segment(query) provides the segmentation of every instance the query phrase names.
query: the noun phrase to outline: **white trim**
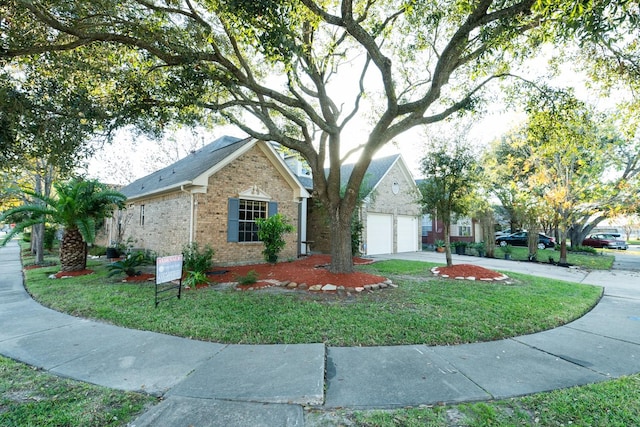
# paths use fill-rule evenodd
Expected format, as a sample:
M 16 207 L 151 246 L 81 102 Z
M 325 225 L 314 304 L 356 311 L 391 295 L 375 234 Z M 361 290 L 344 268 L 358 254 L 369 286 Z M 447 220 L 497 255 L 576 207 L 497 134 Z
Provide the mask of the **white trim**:
M 273 198 L 256 185 L 253 186 L 243 191 L 238 194 L 238 198 L 247 200 L 268 201 L 272 201 Z

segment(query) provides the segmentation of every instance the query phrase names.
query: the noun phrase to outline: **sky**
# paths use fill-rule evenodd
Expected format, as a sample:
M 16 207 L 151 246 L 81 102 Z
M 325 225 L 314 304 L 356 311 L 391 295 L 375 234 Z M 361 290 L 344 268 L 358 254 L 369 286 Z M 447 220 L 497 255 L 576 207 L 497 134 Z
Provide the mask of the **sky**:
M 167 148 L 171 155 L 158 155 L 158 142 L 137 135 L 129 130 L 120 131 L 112 144 L 104 147 L 89 161 L 87 172 L 90 177 L 114 184 L 126 184 L 178 160 L 188 154 L 191 149 L 198 148 L 224 135 L 243 137 L 247 136 L 240 130 L 229 125 L 211 130 L 183 128 L 167 134 L 162 143 L 163 147 Z M 471 119 L 467 117 L 461 121 L 471 123 L 468 140 L 480 148 L 503 135 L 526 120 L 526 116 L 523 112 L 514 110 L 507 111 L 500 100 L 499 87 L 495 84 L 492 89 L 496 99 L 486 107 L 486 112 Z M 379 157 L 400 152 L 415 178 L 421 178 L 420 161 L 426 154 L 426 144 L 429 134 L 445 135 L 452 130 L 450 124 L 439 123 L 425 127 L 413 129 L 404 133 L 385 145 L 375 156 Z M 578 97 L 593 103 L 603 101 L 595 99 L 585 83 L 586 78 L 572 69 L 569 63 L 553 81 L 554 86 L 569 86 L 574 88 Z M 546 69 L 546 63 L 554 52 L 550 50 L 538 58 L 533 59 L 523 66 L 521 72 L 529 77 L 538 75 Z M 356 123 L 352 128 L 358 133 L 343 135 L 343 141 L 357 141 L 371 129 L 369 125 Z M 351 78 L 342 81 L 352 82 Z

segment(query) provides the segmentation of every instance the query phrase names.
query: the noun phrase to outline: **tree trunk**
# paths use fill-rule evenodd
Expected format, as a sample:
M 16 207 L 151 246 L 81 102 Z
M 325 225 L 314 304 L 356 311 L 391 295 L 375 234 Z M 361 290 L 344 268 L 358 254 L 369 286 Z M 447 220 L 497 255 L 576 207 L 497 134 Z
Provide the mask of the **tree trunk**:
M 558 264 L 565 266 L 567 265 L 567 238 L 569 231 L 565 227 L 561 226 L 558 229 L 560 249 L 560 255 Z
M 567 247 L 566 238 L 561 237 L 560 246 L 560 256 L 558 264 L 561 265 L 566 266 L 567 264 Z
M 537 261 L 537 256 L 539 240 L 539 230 L 536 223 L 531 223 L 527 224 L 528 228 L 528 261 Z
M 451 246 L 450 243 L 450 222 L 448 221 L 444 221 L 443 224 L 444 232 L 445 254 L 446 262 L 447 266 L 452 266 Z
M 578 223 L 574 224 L 569 228 L 568 232 L 568 236 L 571 242 L 571 247 L 575 248 L 577 246 L 581 245 L 583 241 L 586 237 L 601 221 L 605 219 L 604 215 L 595 219 L 589 223 Z
M 44 260 L 44 243 L 45 223 L 37 224 L 32 226 L 31 235 L 31 251 L 34 256 L 35 254 L 35 264 L 43 264 Z M 40 173 L 35 173 L 35 182 L 34 191 L 36 194 L 43 195 L 43 190 L 42 177 Z M 38 203 L 42 205 L 42 202 L 38 202 Z
M 78 229 L 74 227 L 65 229 L 60 246 L 60 253 L 61 271 L 67 272 L 76 271 L 81 271 L 86 269 L 86 260 L 87 256 L 86 249 L 86 245 Z
M 351 233 L 351 219 L 349 215 L 347 219 L 341 218 L 341 215 L 337 214 L 331 215 L 331 230 L 330 234 L 331 238 L 331 262 L 329 271 L 333 273 L 349 273 L 353 272 L 352 242 Z
M 31 248 L 32 252 L 35 256 L 35 264 L 40 265 L 44 263 L 44 245 L 45 223 L 35 224 L 32 226 L 31 237 Z

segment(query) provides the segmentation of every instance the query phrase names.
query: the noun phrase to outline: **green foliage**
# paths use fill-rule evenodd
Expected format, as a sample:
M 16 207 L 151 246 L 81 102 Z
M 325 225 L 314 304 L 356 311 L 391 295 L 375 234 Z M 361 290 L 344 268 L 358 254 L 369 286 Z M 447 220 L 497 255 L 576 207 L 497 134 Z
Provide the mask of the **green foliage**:
M 597 249 L 589 246 L 575 245 L 573 245 L 567 249 L 572 252 L 581 252 L 593 254 L 597 254 Z
M 97 245 L 91 245 L 88 250 L 89 254 L 93 256 L 105 256 L 107 248 L 103 246 Z
M 55 239 L 58 228 L 54 226 L 47 225 L 45 228 L 44 239 L 44 248 L 48 250 L 48 251 L 52 251 L 54 246 Z
M 148 264 L 152 262 L 143 251 L 138 251 L 128 255 L 123 259 L 107 265 L 107 269 L 110 270 L 109 277 L 119 274 L 125 274 L 129 277 L 138 275 L 141 273 L 138 267 Z
M 270 263 L 276 263 L 280 252 L 284 249 L 286 242 L 282 236 L 286 233 L 290 233 L 294 231 L 294 227 L 289 223 L 287 218 L 280 214 L 276 214 L 266 219 L 260 218 L 255 221 L 258 227 L 258 239 L 263 242 L 265 249 L 262 251 L 266 261 Z
M 152 2 L 57 2 L 53 8 L 39 2 L 11 1 L 0 9 L 0 15 L 10 16 L 0 29 L 3 44 L 0 56 L 7 61 L 20 56 L 39 65 L 38 72 L 52 61 L 64 71 L 54 82 L 66 89 L 65 82 L 82 81 L 78 93 L 115 100 L 110 111 L 128 111 L 104 123 L 121 125 L 135 122 L 141 127 L 153 126 L 161 130 L 170 120 L 192 121 L 212 117 L 230 122 L 256 138 L 278 142 L 301 153 L 312 167 L 318 197 L 330 213 L 333 228 L 345 224 L 353 210 L 367 165 L 379 149 L 408 130 L 450 118 L 480 106 L 489 83 L 512 74 L 510 67 L 531 58 L 543 41 L 554 41 L 556 34 L 590 35 L 579 40 L 591 43 L 597 34 L 606 34 L 609 48 L 624 40 L 635 48 L 637 15 L 634 2 L 555 2 L 550 0 L 522 2 L 416 1 L 395 3 L 384 1 L 334 3 L 265 0 L 253 1 L 227 1 L 163 2 L 164 7 Z M 358 140 L 363 141 L 359 156 L 343 197 L 339 194 L 340 168 L 345 157 L 345 135 L 356 128 L 360 133 Z M 63 104 L 93 106 L 80 97 L 63 98 Z M 331 244 L 346 248 L 346 229 Z M 55 93 L 55 85 L 46 84 L 46 94 Z M 9 124 L 17 122 L 1 115 L 0 122 Z M 13 127 L 8 129 L 7 138 L 16 139 Z M 358 129 L 365 118 L 370 129 Z M 330 172 L 323 173 L 328 160 Z
M 215 252 L 213 248 L 209 245 L 207 245 L 202 249 L 197 242 L 193 242 L 190 244 L 185 246 L 182 251 L 183 257 L 183 271 L 206 274 L 206 272 L 210 270 L 213 264 L 213 256 Z
M 186 276 L 182 282 L 185 287 L 194 288 L 198 285 L 205 284 L 209 284 L 208 278 L 205 272 L 197 271 L 187 271 Z
M 123 206 L 126 197 L 121 193 L 111 190 L 105 185 L 93 180 L 87 180 L 76 178 L 65 182 L 54 182 L 56 197 L 50 197 L 27 190 L 21 190 L 25 195 L 30 196 L 39 202 L 35 203 L 28 203 L 5 211 L 0 218 L 0 222 L 10 221 L 16 217 L 25 214 L 29 214 L 3 239 L 2 244 L 6 244 L 19 231 L 32 225 L 49 222 L 61 225 L 66 229 L 77 228 L 81 234 L 86 243 L 93 243 L 96 232 L 96 222 L 110 216 L 115 208 Z
M 425 211 L 432 212 L 437 211 L 440 218 L 446 223 L 450 223 L 452 214 L 466 215 L 472 205 L 474 191 L 479 181 L 479 168 L 474 157 L 465 145 L 460 143 L 448 144 L 442 141 L 421 161 L 421 171 L 426 176 L 420 187 L 423 197 L 422 201 Z
M 62 377 L 6 358 L 0 357 L 0 417 L 0 426 L 104 426 L 124 426 L 152 404 L 157 403 L 157 398 L 141 393 L 118 391 Z
M 432 345 L 495 340 L 548 329 L 579 317 L 592 308 L 601 296 L 601 288 L 597 287 L 509 273 L 515 284 L 481 282 L 456 287 L 451 280 L 433 278 L 429 270 L 434 264 L 396 260 L 380 262 L 359 269 L 378 276 L 382 273 L 399 285 L 398 289 L 346 298 L 336 295 L 315 296 L 310 293 L 239 292 L 232 288 L 209 292 L 186 292 L 178 305 L 148 309 L 154 285 L 123 283 L 107 278 L 103 261 L 89 260 L 92 275 L 52 282 L 48 277 L 56 269 L 48 268 L 27 271 L 27 288 L 40 303 L 83 317 L 103 319 L 117 325 L 154 331 L 213 342 L 254 344 L 322 342 L 332 346 L 417 344 Z
M 359 249 L 362 242 L 362 235 L 364 226 L 358 215 L 354 213 L 351 224 L 351 241 L 352 255 L 356 256 L 360 254 Z
M 259 277 L 258 273 L 254 270 L 249 270 L 246 275 L 242 276 L 240 275 L 236 276 L 236 278 L 237 282 L 241 285 L 248 285 L 256 283 Z

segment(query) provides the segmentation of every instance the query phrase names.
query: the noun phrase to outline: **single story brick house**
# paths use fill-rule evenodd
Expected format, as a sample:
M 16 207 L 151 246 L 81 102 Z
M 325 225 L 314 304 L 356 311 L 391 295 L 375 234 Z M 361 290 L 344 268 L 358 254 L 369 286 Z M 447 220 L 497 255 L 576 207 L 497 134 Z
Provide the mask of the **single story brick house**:
M 115 236 L 117 227 L 125 238 L 131 238 L 135 247 L 156 251 L 160 256 L 180 253 L 185 245 L 195 241 L 201 246 L 209 244 L 215 251 L 214 262 L 218 264 L 246 264 L 263 262 L 263 245 L 257 238 L 255 219 L 268 217 L 279 212 L 290 220 L 296 231 L 285 236 L 287 245 L 280 255 L 281 259 L 295 258 L 306 251 L 301 242 L 306 241 L 306 219 L 308 192 L 270 143 L 250 138 L 243 139 L 225 136 L 202 148 L 173 164 L 137 180 L 121 189 L 127 200 L 126 210 L 118 214 L 120 224 L 111 226 L 110 234 Z
M 366 172 L 363 184 L 366 195 L 357 211 L 363 226 L 360 253 L 368 255 L 417 251 L 421 250 L 421 216 L 420 193 L 411 173 L 401 155 L 397 154 L 372 160 Z M 311 249 L 315 252 L 330 253 L 329 226 L 326 213 L 318 203 L 308 202 L 308 215 L 307 237 L 311 244 Z M 294 156 L 286 158 L 287 162 L 308 191 L 312 192 L 312 182 L 309 172 Z M 344 164 L 341 169 L 342 184 L 346 185 L 355 164 Z

